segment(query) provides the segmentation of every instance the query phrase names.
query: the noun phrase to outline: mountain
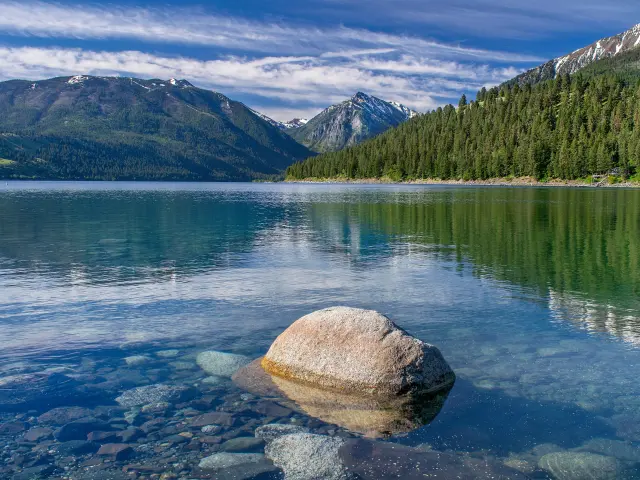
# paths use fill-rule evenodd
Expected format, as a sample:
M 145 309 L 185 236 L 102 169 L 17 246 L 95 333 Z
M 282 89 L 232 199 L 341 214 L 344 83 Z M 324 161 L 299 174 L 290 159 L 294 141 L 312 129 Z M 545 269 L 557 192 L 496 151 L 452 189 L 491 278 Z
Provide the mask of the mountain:
M 350 99 L 326 109 L 302 126 L 286 130 L 290 135 L 299 142 L 317 152 L 327 152 L 340 150 L 345 147 L 354 145 L 375 136 L 412 118 L 419 114 L 402 105 L 394 102 L 388 102 L 372 96 L 359 92 Z
M 287 178 L 295 180 L 333 178 L 410 180 L 429 179 L 480 180 L 509 177 L 532 177 L 539 180 L 558 179 L 593 181 L 593 174 L 609 182 L 619 182 L 623 177 L 640 183 L 640 103 L 638 99 L 638 83 L 614 71 L 595 75 L 565 75 L 527 88 L 521 88 L 516 84 L 480 90 L 475 101 L 467 103 L 463 96 L 457 108 L 450 105 L 417 117 L 372 139 L 341 151 L 326 153 L 292 165 L 287 169 Z
M 551 60 L 516 77 L 508 83 L 521 85 L 538 83 L 547 80 L 566 74 L 573 74 L 596 62 L 605 59 L 610 59 L 627 53 L 640 46 L 640 23 L 629 30 L 614 36 L 599 40 L 570 54 Z
M 302 119 L 296 118 L 287 122 L 280 122 L 269 117 L 261 113 L 254 110 L 250 110 L 255 114 L 273 126 L 282 130 L 287 130 L 305 125 L 309 121 L 306 119 Z
M 285 129 L 299 128 L 307 124 L 309 120 L 307 119 L 295 118 L 291 120 L 282 124 Z
M 264 179 L 281 173 L 293 162 L 311 155 L 310 151 L 272 124 L 261 115 L 219 93 L 197 88 L 184 80 L 144 80 L 134 78 L 75 76 L 36 81 L 13 80 L 0 83 L 0 177 L 17 177 L 69 179 L 161 179 L 184 180 L 239 180 Z

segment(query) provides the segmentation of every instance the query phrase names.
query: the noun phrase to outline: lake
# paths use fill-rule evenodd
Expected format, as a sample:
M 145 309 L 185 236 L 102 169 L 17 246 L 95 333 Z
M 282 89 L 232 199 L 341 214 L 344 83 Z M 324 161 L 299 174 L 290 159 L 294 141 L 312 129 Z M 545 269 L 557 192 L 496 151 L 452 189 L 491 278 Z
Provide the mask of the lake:
M 477 472 L 477 478 L 579 478 L 588 470 L 597 478 L 633 478 L 640 448 L 640 190 L 604 189 L 259 184 L 204 184 L 51 182 L 11 182 L 0 186 L 0 478 L 118 479 L 123 478 L 281 478 L 281 471 L 262 458 L 264 442 L 253 437 L 256 429 L 269 423 L 287 424 L 359 447 L 338 452 L 352 478 L 416 478 L 416 464 L 440 461 L 437 478 L 476 478 L 459 473 Z M 379 310 L 416 337 L 438 346 L 458 376 L 454 387 L 430 420 L 412 430 L 362 442 L 360 431 L 234 385 L 228 377 L 203 370 L 198 354 L 204 351 L 226 352 L 254 359 L 265 354 L 273 340 L 298 317 L 335 304 Z M 202 459 L 222 452 L 227 465 L 199 466 Z M 146 385 L 149 399 L 124 402 Z M 287 479 L 304 479 L 290 470 Z

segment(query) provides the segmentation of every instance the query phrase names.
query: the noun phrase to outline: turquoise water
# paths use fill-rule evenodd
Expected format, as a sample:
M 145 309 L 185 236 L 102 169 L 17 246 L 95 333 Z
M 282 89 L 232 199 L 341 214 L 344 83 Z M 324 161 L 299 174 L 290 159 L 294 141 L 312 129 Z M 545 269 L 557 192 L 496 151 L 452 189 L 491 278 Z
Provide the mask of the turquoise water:
M 178 478 L 220 478 L 197 467 L 200 459 L 217 452 L 228 439 L 250 437 L 260 424 L 297 422 L 322 435 L 356 438 L 359 434 L 342 425 L 329 425 L 298 410 L 267 412 L 256 407 L 262 401 L 227 381 L 202 383 L 209 375 L 195 363 L 198 352 L 212 350 L 258 358 L 284 329 L 302 315 L 327 306 L 344 305 L 380 310 L 415 336 L 438 346 L 459 377 L 437 417 L 429 425 L 382 440 L 428 452 L 434 451 L 516 467 L 533 478 L 560 477 L 541 460 L 547 454 L 583 452 L 615 460 L 623 470 L 640 460 L 640 349 L 640 190 L 397 186 L 11 182 L 0 187 L 0 420 L 17 426 L 0 431 L 0 478 L 18 478 L 29 467 L 43 477 L 97 478 L 131 464 L 152 464 Z M 147 415 L 137 423 L 157 419 L 158 430 L 138 437 L 126 461 L 87 453 L 52 453 L 42 461 L 42 448 L 56 450 L 62 442 L 50 436 L 24 443 L 26 429 L 59 428 L 36 418 L 55 407 L 79 406 L 117 430 L 133 427 L 118 421 L 129 413 L 114 401 L 125 390 L 155 384 L 196 386 L 196 398 Z M 237 417 L 218 443 L 197 443 L 202 434 L 188 426 L 191 416 L 216 410 L 233 412 Z M 183 428 L 189 442 L 165 441 Z M 280 478 L 275 470 L 244 478 Z M 571 462 L 568 478 L 578 478 Z M 156 353 L 175 349 L 170 358 Z M 145 479 L 145 470 L 130 470 Z M 376 475 L 392 478 L 391 470 Z

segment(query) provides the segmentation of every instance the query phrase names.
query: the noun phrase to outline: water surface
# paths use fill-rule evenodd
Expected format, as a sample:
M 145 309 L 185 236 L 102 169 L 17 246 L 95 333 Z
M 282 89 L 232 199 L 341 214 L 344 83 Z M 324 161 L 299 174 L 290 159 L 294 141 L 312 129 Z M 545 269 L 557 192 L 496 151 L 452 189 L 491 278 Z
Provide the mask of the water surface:
M 546 477 L 536 464 L 546 452 L 585 450 L 627 461 L 640 439 L 640 196 L 640 190 L 610 189 L 299 185 L 10 182 L 0 190 L 0 377 L 57 372 L 74 379 L 73 394 L 28 397 L 23 404 L 4 405 L 0 414 L 4 420 L 27 420 L 58 406 L 77 405 L 94 408 L 115 405 L 114 397 L 133 387 L 159 383 L 200 385 L 208 375 L 195 364 L 195 354 L 207 349 L 257 357 L 264 354 L 275 337 L 297 318 L 319 308 L 342 304 L 382 311 L 415 336 L 439 347 L 459 378 L 435 421 L 408 434 L 393 436 L 386 441 L 502 462 L 524 462 L 531 476 Z M 197 462 L 220 446 L 190 443 L 162 447 L 183 459 L 180 467 L 164 466 L 179 478 L 197 478 Z M 222 411 L 235 402 L 259 403 L 228 382 L 198 392 L 218 398 L 210 407 Z M 5 476 L 18 475 L 26 466 L 33 451 L 26 452 L 27 463 L 15 464 L 21 432 L 0 436 L 5 445 Z M 322 434 L 358 435 L 292 411 L 275 422 L 303 422 Z M 235 427 L 241 437 L 278 416 L 244 413 Z M 55 454 L 48 462 L 80 479 L 92 452 L 70 463 Z M 160 433 L 137 440 L 135 458 L 158 462 L 148 448 L 166 444 Z M 159 415 L 170 425 L 190 415 L 179 410 Z M 139 354 L 152 360 L 143 365 L 127 365 L 123 359 Z M 158 357 L 157 351 L 179 350 L 176 358 Z

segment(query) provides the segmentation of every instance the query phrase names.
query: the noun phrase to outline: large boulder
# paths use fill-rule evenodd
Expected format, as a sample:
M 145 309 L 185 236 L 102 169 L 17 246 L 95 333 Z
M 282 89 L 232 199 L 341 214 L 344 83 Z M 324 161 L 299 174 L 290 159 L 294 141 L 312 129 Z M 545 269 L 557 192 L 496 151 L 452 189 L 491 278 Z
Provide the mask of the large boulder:
M 455 375 L 437 348 L 411 336 L 383 315 L 374 311 L 343 307 L 335 307 L 314 312 L 297 320 L 275 340 L 262 362 L 262 367 L 271 375 L 317 387 L 349 394 L 377 396 L 395 396 L 414 391 L 433 392 L 450 387 L 455 380 Z

